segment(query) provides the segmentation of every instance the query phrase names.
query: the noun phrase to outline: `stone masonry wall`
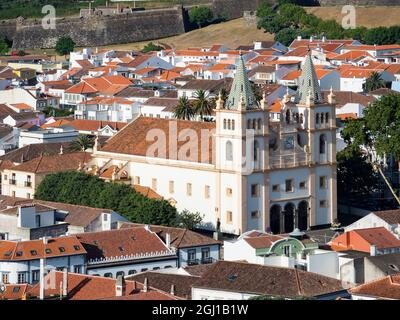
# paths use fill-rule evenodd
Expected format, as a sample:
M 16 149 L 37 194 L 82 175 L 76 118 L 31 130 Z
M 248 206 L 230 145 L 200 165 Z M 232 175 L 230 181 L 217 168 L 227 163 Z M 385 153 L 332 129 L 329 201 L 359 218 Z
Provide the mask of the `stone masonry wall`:
M 72 38 L 78 46 L 96 46 L 125 43 L 157 39 L 181 34 L 185 32 L 185 26 L 181 7 L 178 6 L 170 9 L 141 11 L 128 14 L 124 14 L 113 16 L 95 16 L 88 18 L 63 18 L 57 19 L 56 25 L 56 29 L 43 29 L 40 20 L 32 20 L 14 21 L 14 26 L 9 22 L 0 24 L 0 36 L 13 39 L 13 48 L 17 49 L 38 48 L 51 48 L 55 46 L 57 39 L 63 36 L 68 36 Z

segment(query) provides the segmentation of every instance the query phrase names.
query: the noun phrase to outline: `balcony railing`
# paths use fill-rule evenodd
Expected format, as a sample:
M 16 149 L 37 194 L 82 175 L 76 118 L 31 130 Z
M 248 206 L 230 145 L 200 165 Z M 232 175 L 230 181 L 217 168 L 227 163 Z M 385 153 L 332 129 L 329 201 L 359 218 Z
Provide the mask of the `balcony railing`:
M 25 181 L 24 184 L 25 187 L 31 187 L 32 186 L 32 182 L 28 181 Z
M 307 165 L 310 163 L 308 154 L 304 152 L 300 153 L 284 154 L 274 155 L 270 157 L 270 165 L 271 169 L 290 168 Z
M 10 182 L 10 184 L 15 185 L 16 185 L 16 180 L 15 179 L 11 179 Z

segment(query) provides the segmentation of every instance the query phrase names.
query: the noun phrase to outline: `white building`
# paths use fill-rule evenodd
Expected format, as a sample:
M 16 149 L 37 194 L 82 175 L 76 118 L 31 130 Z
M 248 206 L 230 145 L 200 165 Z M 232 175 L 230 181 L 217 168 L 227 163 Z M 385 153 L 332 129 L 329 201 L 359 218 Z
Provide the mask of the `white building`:
M 94 148 L 94 159 L 88 166 L 98 166 L 100 174 L 112 165 L 123 166 L 134 183 L 149 187 L 167 199 L 175 199 L 178 210 L 186 209 L 204 214 L 204 228 L 213 230 L 219 227 L 224 232 L 238 234 L 252 229 L 263 230 L 271 229 L 273 233 L 290 232 L 296 227 L 303 230 L 320 225 L 330 225 L 336 218 L 336 133 L 335 97 L 332 92 L 329 96 L 330 103 L 324 103 L 310 55 L 305 63 L 300 87 L 296 97 L 285 96 L 280 123 L 271 124 L 269 120 L 269 109 L 265 98 L 258 104 L 253 95 L 249 81 L 246 76 L 244 61 L 240 59 L 228 101 L 217 100 L 216 123 L 138 117 L 101 147 L 96 144 Z M 244 166 L 242 155 L 246 155 Z
M 66 126 L 59 127 L 53 128 L 49 128 L 45 130 L 36 130 L 32 131 L 28 130 L 21 130 L 19 137 L 19 147 L 23 147 L 30 144 L 42 143 L 63 142 L 67 142 L 76 140 L 79 136 L 79 132 L 72 127 Z
M 70 271 L 76 273 L 85 273 L 85 261 L 86 251 L 76 237 L 61 237 L 51 239 L 45 238 L 37 240 L 23 241 L 8 241 L 4 240 L 0 241 L 0 278 L 2 283 L 18 284 L 27 283 L 33 284 L 38 282 L 40 277 L 40 261 L 43 259 L 45 274 L 52 270 L 62 270 L 66 268 Z

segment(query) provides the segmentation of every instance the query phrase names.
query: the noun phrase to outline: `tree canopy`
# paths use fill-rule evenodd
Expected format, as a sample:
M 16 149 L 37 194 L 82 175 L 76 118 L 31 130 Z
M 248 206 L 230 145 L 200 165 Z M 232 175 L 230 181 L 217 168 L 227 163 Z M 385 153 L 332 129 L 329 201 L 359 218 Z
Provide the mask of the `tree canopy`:
M 193 229 L 202 223 L 202 216 L 198 213 L 192 213 L 187 210 L 183 210 L 181 214 L 166 200 L 157 200 L 148 198 L 137 192 L 129 185 L 110 182 L 106 182 L 98 177 L 85 174 L 85 173 L 72 171 L 47 175 L 39 185 L 35 195 L 36 199 L 88 206 L 90 207 L 110 209 L 120 214 L 132 222 L 138 223 L 160 225 Z
M 210 8 L 206 7 L 198 7 L 190 10 L 189 15 L 189 19 L 191 23 L 195 23 L 200 28 L 204 25 L 210 22 L 213 18 L 213 14 Z
M 337 21 L 332 19 L 328 20 L 321 19 L 313 14 L 307 13 L 303 7 L 295 4 L 295 1 L 289 0 L 280 0 L 277 7 L 273 7 L 267 3 L 263 3 L 257 10 L 257 15 L 259 19 L 258 28 L 263 29 L 267 32 L 275 34 L 275 40 L 280 42 L 287 46 L 298 36 L 309 37 L 313 35 L 325 36 L 331 39 L 343 39 L 350 38 L 362 41 L 368 44 L 375 44 L 380 45 L 400 43 L 400 26 L 382 27 L 368 29 L 364 27 L 359 27 L 352 29 L 345 29 Z
M 143 53 L 147 53 L 156 51 L 160 51 L 164 49 L 162 46 L 154 44 L 153 42 L 149 42 L 142 50 Z
M 80 172 L 63 172 L 54 174 L 47 175 L 40 184 L 37 189 L 35 196 L 36 199 L 81 205 L 98 208 L 104 208 L 114 210 L 132 222 L 171 226 L 177 225 L 177 210 L 165 200 L 156 200 L 148 198 L 134 190 L 131 186 L 110 182 L 106 182 L 95 176 L 91 176 Z
M 63 55 L 65 56 L 69 54 L 74 50 L 75 46 L 75 42 L 69 37 L 63 37 L 59 38 L 56 44 L 55 50 L 59 55 Z
M 9 47 L 7 43 L 4 39 L 0 39 L 0 54 L 3 55 L 8 53 L 9 49 Z

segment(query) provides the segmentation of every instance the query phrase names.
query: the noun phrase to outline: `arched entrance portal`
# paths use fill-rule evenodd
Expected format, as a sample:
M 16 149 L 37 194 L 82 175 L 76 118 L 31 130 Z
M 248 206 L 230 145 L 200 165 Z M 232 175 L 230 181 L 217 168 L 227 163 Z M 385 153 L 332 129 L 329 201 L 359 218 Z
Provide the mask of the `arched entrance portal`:
M 272 233 L 275 234 L 279 234 L 281 230 L 280 218 L 281 214 L 281 206 L 279 205 L 274 205 L 270 210 L 270 228 Z
M 293 231 L 294 230 L 295 206 L 293 203 L 289 203 L 285 205 L 284 210 L 284 231 L 285 233 L 289 233 Z
M 303 201 L 299 203 L 298 208 L 298 228 L 302 231 L 307 230 L 308 228 L 308 203 L 307 201 Z

